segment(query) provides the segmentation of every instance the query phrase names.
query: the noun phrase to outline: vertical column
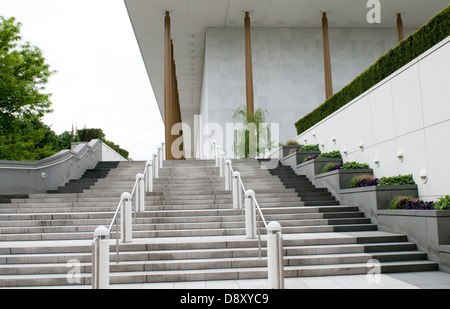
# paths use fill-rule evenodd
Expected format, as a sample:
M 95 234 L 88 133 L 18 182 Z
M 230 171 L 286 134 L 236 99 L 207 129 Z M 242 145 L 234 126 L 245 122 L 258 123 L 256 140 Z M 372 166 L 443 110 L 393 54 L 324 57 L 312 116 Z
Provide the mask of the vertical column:
M 397 16 L 397 24 L 398 36 L 398 40 L 399 42 L 404 39 L 403 27 L 402 16 L 401 18 L 401 13 L 398 13 Z
M 173 115 L 173 80 L 172 73 L 173 75 L 172 64 L 172 50 L 171 29 L 171 25 L 170 14 L 167 10 L 165 17 L 164 53 L 164 106 L 165 130 L 165 134 L 166 156 L 167 160 L 173 160 L 171 149 L 173 138 L 172 140 L 171 130 L 174 122 Z
M 333 95 L 332 78 L 331 68 L 330 51 L 329 45 L 328 26 L 328 22 L 326 14 L 326 12 L 322 12 L 322 19 L 323 41 L 323 45 L 324 63 L 325 85 L 325 89 L 326 99 L 327 99 Z
M 249 12 L 245 12 L 244 25 L 245 23 L 245 60 L 246 82 L 246 89 L 247 109 L 248 113 L 252 115 L 254 114 L 254 105 L 253 82 L 252 60 L 251 41 L 251 36 L 250 21 Z

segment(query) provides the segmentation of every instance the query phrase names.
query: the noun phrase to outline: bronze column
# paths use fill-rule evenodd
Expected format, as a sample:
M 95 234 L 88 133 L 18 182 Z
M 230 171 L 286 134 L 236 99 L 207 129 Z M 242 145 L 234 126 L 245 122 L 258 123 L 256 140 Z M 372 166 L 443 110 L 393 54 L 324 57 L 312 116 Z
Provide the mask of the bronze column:
M 322 21 L 323 43 L 324 63 L 325 85 L 325 89 L 326 99 L 327 99 L 333 95 L 332 78 L 331 66 L 330 51 L 329 45 L 328 26 L 328 22 L 327 17 L 325 12 L 323 12 Z
M 397 24 L 398 36 L 398 40 L 399 42 L 404 39 L 403 27 L 402 16 L 401 18 L 401 13 L 398 13 L 397 16 Z
M 250 21 L 249 12 L 245 12 L 244 25 L 245 23 L 245 60 L 246 82 L 246 90 L 247 110 L 249 114 L 254 115 L 254 103 L 253 82 L 252 61 L 251 40 L 251 36 Z
M 174 160 L 171 150 L 173 140 L 172 138 L 171 131 L 173 124 L 173 89 L 172 52 L 171 29 L 170 13 L 167 10 L 165 17 L 165 24 L 164 47 L 164 106 L 165 134 L 166 160 Z

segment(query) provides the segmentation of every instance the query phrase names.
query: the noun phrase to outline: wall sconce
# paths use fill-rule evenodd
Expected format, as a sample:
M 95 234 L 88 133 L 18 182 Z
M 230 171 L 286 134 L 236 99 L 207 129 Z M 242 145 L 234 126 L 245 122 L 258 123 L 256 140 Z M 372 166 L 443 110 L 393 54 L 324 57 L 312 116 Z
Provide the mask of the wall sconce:
M 316 132 L 313 132 L 312 135 L 315 139 L 316 136 Z
M 345 148 L 344 147 L 343 152 L 346 157 L 348 156 L 348 152 L 347 148 Z
M 402 162 L 404 161 L 404 154 L 402 150 L 399 150 L 397 154 L 397 157 L 401 163 Z
M 333 143 L 336 144 L 336 136 L 333 136 L 332 139 Z
M 359 147 L 362 152 L 364 149 L 364 144 L 362 141 L 359 143 Z
M 380 160 L 378 156 L 376 156 L 374 160 L 374 163 L 376 167 L 379 167 L 380 165 Z
M 307 144 L 307 138 L 304 138 L 304 142 L 306 146 Z
M 321 147 L 324 149 L 325 148 L 325 144 L 323 140 L 321 143 Z
M 45 172 L 42 172 L 40 176 L 42 179 L 46 179 L 47 176 Z
M 426 170 L 422 170 L 420 173 L 420 177 L 422 181 L 424 184 L 427 183 L 428 179 L 428 175 Z

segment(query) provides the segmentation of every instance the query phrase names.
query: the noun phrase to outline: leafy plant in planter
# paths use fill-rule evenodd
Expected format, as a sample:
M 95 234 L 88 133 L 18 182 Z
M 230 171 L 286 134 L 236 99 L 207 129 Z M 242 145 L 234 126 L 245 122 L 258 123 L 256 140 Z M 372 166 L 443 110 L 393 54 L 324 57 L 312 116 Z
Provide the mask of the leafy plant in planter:
M 409 196 L 397 196 L 390 202 L 388 210 L 389 209 L 395 209 L 416 210 L 434 210 L 434 202 L 428 202 Z
M 376 186 L 378 183 L 379 179 L 374 177 L 373 175 L 361 175 L 357 176 L 354 176 L 351 180 L 349 184 L 349 188 L 354 188 L 372 186 Z
M 346 162 L 342 165 L 341 169 L 370 169 L 369 165 L 367 163 L 351 162 Z
M 342 156 L 340 152 L 341 151 L 331 151 L 333 152 L 323 153 L 318 156 L 318 158 L 333 158 L 337 159 L 342 158 Z
M 450 195 L 446 195 L 446 196 L 439 198 L 434 204 L 434 208 L 437 210 L 450 210 Z
M 301 148 L 300 151 L 320 151 L 319 146 L 320 145 L 316 144 L 314 145 L 306 145 Z
M 408 174 L 410 175 L 402 175 L 390 177 L 385 177 L 380 179 L 378 183 L 379 186 L 398 185 L 414 185 L 415 183 L 412 174 Z
M 344 170 L 361 169 L 370 169 L 369 165 L 365 163 L 351 162 L 347 162 L 343 163 L 329 163 L 322 169 L 321 173 L 324 173 L 340 169 Z

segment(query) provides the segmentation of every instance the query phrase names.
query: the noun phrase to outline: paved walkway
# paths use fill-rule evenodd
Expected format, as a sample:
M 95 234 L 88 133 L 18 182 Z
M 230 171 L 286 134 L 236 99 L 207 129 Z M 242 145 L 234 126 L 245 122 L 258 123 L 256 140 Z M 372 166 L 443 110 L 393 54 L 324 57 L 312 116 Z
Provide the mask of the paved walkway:
M 330 276 L 324 277 L 285 278 L 285 289 L 450 289 L 450 274 L 438 271 L 432 272 L 420 272 L 385 274 L 380 274 L 377 282 L 370 282 L 367 275 Z M 212 289 L 227 290 L 246 289 L 250 290 L 267 289 L 267 279 L 251 279 L 249 280 L 200 281 L 194 282 L 155 283 L 112 285 L 111 289 L 180 289 L 193 290 Z M 36 289 L 91 289 L 91 286 L 82 286 L 72 285 L 74 286 L 36 287 Z

